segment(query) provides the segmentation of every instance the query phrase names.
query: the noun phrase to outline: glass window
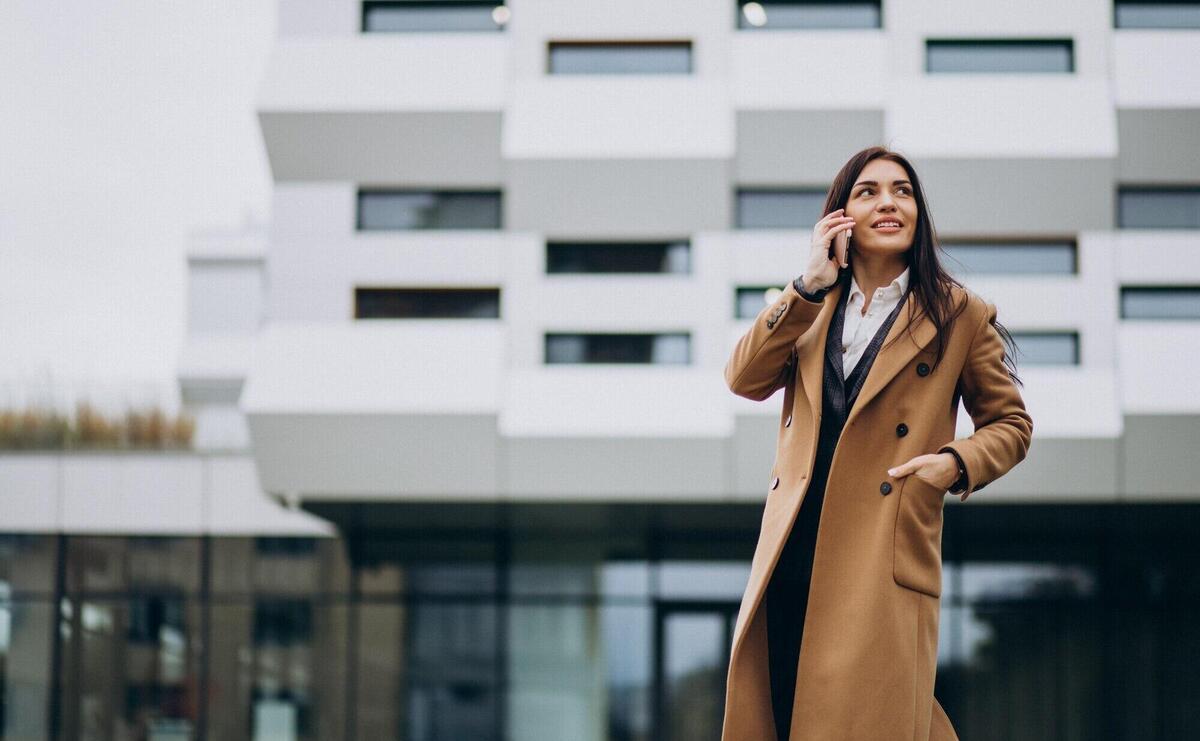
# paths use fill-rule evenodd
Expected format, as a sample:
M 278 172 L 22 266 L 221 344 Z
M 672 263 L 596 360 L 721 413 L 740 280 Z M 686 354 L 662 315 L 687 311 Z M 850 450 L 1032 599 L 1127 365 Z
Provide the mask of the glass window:
M 1149 286 L 1137 287 L 1127 286 L 1121 288 L 1121 319 L 1174 319 L 1193 320 L 1200 319 L 1200 286 Z
M 339 538 L 289 537 L 240 538 L 236 537 L 219 537 L 211 540 L 211 569 L 212 589 L 215 593 L 296 595 L 308 596 L 313 594 L 344 593 L 349 590 L 350 570 L 345 541 Z
M 690 260 L 691 244 L 687 239 L 671 242 L 551 242 L 546 244 L 546 269 L 548 273 L 655 273 L 686 274 L 691 272 Z
M 945 242 L 940 245 L 949 258 L 942 261 L 944 268 L 961 279 L 976 274 L 1075 274 L 1077 270 L 1077 251 L 1075 242 L 973 243 Z
M 498 229 L 502 228 L 500 191 L 444 191 L 389 189 L 362 189 L 358 195 L 357 229 L 362 230 L 433 230 L 456 229 Z
M 1079 337 L 1078 332 L 1011 332 L 1017 347 L 1018 354 L 1017 363 L 1030 363 L 1040 365 L 1076 365 L 1080 364 Z
M 1114 28 L 1170 29 L 1178 28 L 1193 29 L 1200 28 L 1200 3 L 1193 0 L 1114 0 Z
M 355 287 L 355 319 L 431 319 L 452 318 L 471 319 L 500 317 L 500 288 L 462 289 L 420 288 L 373 288 Z
M 755 286 L 753 287 L 740 287 L 736 288 L 735 309 L 735 316 L 739 319 L 751 319 L 756 317 L 765 307 L 774 303 L 782 292 L 778 286 Z
M 200 584 L 200 542 L 198 538 L 177 537 L 93 537 L 75 536 L 67 540 L 67 588 L 70 593 L 101 593 L 119 591 L 142 591 L 190 594 L 198 591 Z
M 753 228 L 802 229 L 810 230 L 823 215 L 822 211 L 826 196 L 825 190 L 811 189 L 747 189 L 738 189 L 736 201 L 736 227 L 742 229 Z
M 57 542 L 54 536 L 30 534 L 0 534 L 0 597 L 11 597 L 15 595 L 51 595 L 55 589 L 57 558 Z
M 646 559 L 635 554 L 642 550 L 641 538 L 616 535 L 602 538 L 576 533 L 569 535 L 564 533 L 555 538 L 539 534 L 521 534 L 513 540 L 508 578 L 510 594 L 528 596 L 560 596 L 624 598 L 645 598 L 650 594 L 650 566 Z
M 756 1 L 738 0 L 737 27 L 741 29 L 821 29 L 880 28 L 882 24 L 881 2 L 822 2 L 818 0 L 760 0 Z
M 653 610 L 648 605 L 618 606 L 515 601 L 507 610 L 507 707 L 508 739 L 623 739 L 649 741 L 652 737 L 653 637 Z
M 501 735 L 498 728 L 499 691 L 496 683 L 498 660 L 497 608 L 495 604 L 475 602 L 440 602 L 419 602 L 412 608 L 405 643 L 409 659 L 409 674 L 404 697 L 408 732 L 405 738 L 453 741 L 460 739 L 499 739 Z
M 436 595 L 477 596 L 496 594 L 498 581 L 495 542 L 490 539 L 421 536 L 413 533 L 401 533 L 390 539 L 367 539 L 357 545 L 356 556 L 359 588 L 364 594 L 381 595 L 409 593 Z
M 549 74 L 690 74 L 692 70 L 692 42 L 570 42 L 549 42 Z
M 1067 563 L 1043 562 L 968 562 L 960 565 L 958 589 L 962 599 L 972 602 L 1002 602 L 1056 599 L 1084 599 L 1096 597 L 1098 588 L 1097 575 L 1092 567 Z
M 660 670 L 662 678 L 662 696 L 660 706 L 664 712 L 660 725 L 668 739 L 719 738 L 721 734 L 725 680 L 728 671 L 729 641 L 729 627 L 733 621 L 728 615 L 712 610 L 676 609 L 660 613 L 662 638 Z
M 717 599 L 740 600 L 747 584 L 751 565 L 743 561 L 668 561 L 659 562 L 657 569 L 657 593 L 660 598 L 679 599 Z
M 547 333 L 545 337 L 545 363 L 552 364 L 631 363 L 636 364 L 690 364 L 690 335 L 686 333 L 649 334 L 621 333 Z
M 366 602 L 357 605 L 356 657 L 357 671 L 355 717 L 358 739 L 407 739 L 405 721 L 407 715 L 404 699 L 406 680 L 406 658 L 408 654 L 405 638 L 408 610 L 401 604 L 386 604 Z
M 45 739 L 50 737 L 47 722 L 51 683 L 54 618 L 54 603 L 49 601 L 10 600 L 7 591 L 0 589 L 0 739 Z
M 173 596 L 141 596 L 127 599 L 63 599 L 61 613 L 62 654 L 59 669 L 61 680 L 60 737 L 72 739 L 168 738 L 194 739 L 200 710 L 197 694 L 202 641 L 200 604 L 196 600 Z
M 509 8 L 502 4 L 503 0 L 491 0 L 483 3 L 478 0 L 397 0 L 385 1 L 367 0 L 362 7 L 362 31 L 367 32 L 385 32 L 496 31 L 503 30 L 510 17 Z
M 305 600 L 215 601 L 211 607 L 211 648 L 209 652 L 209 697 L 207 721 L 210 739 L 250 738 L 256 741 L 315 741 L 343 737 L 345 729 L 345 702 L 347 694 L 347 630 L 349 610 L 345 603 Z
M 1118 227 L 1125 229 L 1137 228 L 1148 229 L 1200 229 L 1200 188 L 1143 188 L 1123 187 L 1118 190 Z
M 1068 39 L 957 39 L 935 40 L 926 40 L 926 73 L 1068 73 L 1074 71 L 1073 56 L 1073 41 Z

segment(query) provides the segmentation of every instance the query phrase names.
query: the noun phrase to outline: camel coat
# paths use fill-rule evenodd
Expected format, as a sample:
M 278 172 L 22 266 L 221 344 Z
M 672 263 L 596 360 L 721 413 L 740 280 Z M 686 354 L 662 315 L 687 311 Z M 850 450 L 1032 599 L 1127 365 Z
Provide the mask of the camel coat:
M 814 552 L 809 598 L 797 674 L 789 741 L 942 741 L 958 737 L 934 695 L 941 585 L 941 539 L 945 491 L 912 474 L 893 478 L 886 471 L 918 455 L 953 448 L 963 459 L 968 483 L 961 500 L 1003 475 L 1027 455 L 1033 425 L 1018 389 L 1002 364 L 1004 347 L 993 324 L 997 308 L 967 290 L 954 287 L 953 306 L 968 305 L 954 323 L 942 361 L 935 369 L 935 328 L 924 315 L 911 327 L 912 337 L 895 338 L 907 332 L 920 297 L 909 292 L 849 413 L 830 466 Z M 839 281 L 820 303 L 806 300 L 790 282 L 776 301 L 764 308 L 735 346 L 724 370 L 727 386 L 738 396 L 761 401 L 784 389 L 775 464 L 762 483 L 765 502 L 759 537 L 734 630 L 727 681 L 722 741 L 776 741 L 769 676 L 764 592 L 812 476 L 822 403 L 825 337 L 844 284 Z M 959 396 L 974 422 L 974 435 L 954 440 Z

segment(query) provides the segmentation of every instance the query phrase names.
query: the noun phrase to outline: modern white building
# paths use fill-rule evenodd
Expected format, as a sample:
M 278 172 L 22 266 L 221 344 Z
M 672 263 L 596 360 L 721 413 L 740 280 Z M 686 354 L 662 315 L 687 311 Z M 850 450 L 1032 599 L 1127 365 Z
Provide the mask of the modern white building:
M 738 336 L 801 268 L 833 174 L 863 146 L 887 144 L 915 161 L 951 273 L 994 304 L 1023 352 L 1016 358 L 1036 436 L 1023 464 L 964 503 L 947 497 L 937 696 L 964 738 L 1171 739 L 1200 735 L 1191 689 L 1200 678 L 1200 633 L 1192 616 L 1200 595 L 1200 457 L 1200 81 L 1200 3 L 744 2 L 737 0 L 546 0 L 405 2 L 280 0 L 277 41 L 259 89 L 257 111 L 275 185 L 269 228 L 195 234 L 188 245 L 188 342 L 178 365 L 181 397 L 199 421 L 194 454 L 0 454 L 1 739 L 687 740 L 719 739 L 728 646 L 769 485 L 783 394 L 756 403 L 730 394 L 721 371 Z M 960 409 L 959 437 L 972 434 L 971 417 Z

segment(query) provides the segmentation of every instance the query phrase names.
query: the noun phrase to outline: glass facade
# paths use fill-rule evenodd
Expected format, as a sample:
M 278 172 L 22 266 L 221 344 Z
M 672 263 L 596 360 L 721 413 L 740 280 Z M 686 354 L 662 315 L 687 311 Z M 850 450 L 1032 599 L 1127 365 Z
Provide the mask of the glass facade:
M 0 739 L 369 739 L 513 741 L 719 739 L 730 642 L 761 515 L 761 505 L 474 505 L 344 505 L 340 521 L 349 538 L 99 537 L 9 534 L 0 538 Z M 1200 599 L 1199 505 L 994 505 L 947 506 L 937 695 L 965 739 L 1176 739 L 1200 735 L 1190 696 L 1200 677 L 1200 627 L 1193 618 Z

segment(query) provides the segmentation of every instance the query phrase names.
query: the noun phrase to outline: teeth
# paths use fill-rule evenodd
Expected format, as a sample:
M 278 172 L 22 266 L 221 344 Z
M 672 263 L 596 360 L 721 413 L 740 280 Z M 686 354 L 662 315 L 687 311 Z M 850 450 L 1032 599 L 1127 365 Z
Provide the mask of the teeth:
M 899 224 L 895 222 L 882 222 L 875 225 L 877 227 L 892 226 L 899 227 Z

